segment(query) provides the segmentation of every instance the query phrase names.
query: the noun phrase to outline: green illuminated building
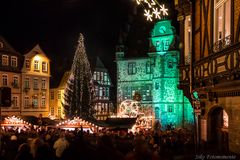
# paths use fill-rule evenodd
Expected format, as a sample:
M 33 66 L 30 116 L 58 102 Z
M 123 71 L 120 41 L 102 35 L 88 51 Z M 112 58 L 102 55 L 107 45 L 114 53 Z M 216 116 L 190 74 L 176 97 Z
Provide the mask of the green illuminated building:
M 151 33 L 151 37 L 149 39 L 149 49 L 148 56 L 136 58 L 125 58 L 124 47 L 119 45 L 116 52 L 117 74 L 117 100 L 118 104 L 127 99 L 133 99 L 133 95 L 137 92 L 141 94 L 142 100 L 141 102 L 143 106 L 152 106 L 155 116 L 155 120 L 159 120 L 164 130 L 168 124 L 172 124 L 176 127 L 182 127 L 188 124 L 193 124 L 193 109 L 188 99 L 184 96 L 182 91 L 178 89 L 179 75 L 178 63 L 179 61 L 179 52 L 177 49 L 178 43 L 175 28 L 171 24 L 171 20 L 163 20 L 156 23 Z

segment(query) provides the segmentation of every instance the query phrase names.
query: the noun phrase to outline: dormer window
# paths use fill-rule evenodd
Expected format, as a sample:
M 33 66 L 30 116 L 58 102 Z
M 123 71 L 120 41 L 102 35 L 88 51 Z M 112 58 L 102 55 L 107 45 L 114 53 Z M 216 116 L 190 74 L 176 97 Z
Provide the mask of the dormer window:
M 40 61 L 36 60 L 34 62 L 34 69 L 35 71 L 39 71 L 39 62 Z
M 47 72 L 48 71 L 47 62 L 42 62 L 42 70 L 43 72 Z
M 8 55 L 2 55 L 2 66 L 8 66 L 9 64 Z
M 12 56 L 11 59 L 11 66 L 13 67 L 17 67 L 17 57 L 16 56 Z

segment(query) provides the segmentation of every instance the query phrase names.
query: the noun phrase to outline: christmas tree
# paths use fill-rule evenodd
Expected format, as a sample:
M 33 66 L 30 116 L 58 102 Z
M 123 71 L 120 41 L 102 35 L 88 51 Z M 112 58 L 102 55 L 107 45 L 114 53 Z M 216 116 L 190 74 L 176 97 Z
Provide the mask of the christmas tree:
M 93 83 L 91 70 L 89 62 L 86 53 L 84 42 L 84 38 L 82 34 L 80 32 L 80 36 L 78 41 L 78 45 L 76 49 L 71 70 L 71 74 L 69 79 L 67 83 L 67 87 L 65 91 L 64 101 L 65 101 L 64 105 L 65 113 L 66 117 L 71 118 L 69 117 L 78 116 L 87 119 L 93 118 L 94 112 L 93 100 L 94 96 L 94 87 Z

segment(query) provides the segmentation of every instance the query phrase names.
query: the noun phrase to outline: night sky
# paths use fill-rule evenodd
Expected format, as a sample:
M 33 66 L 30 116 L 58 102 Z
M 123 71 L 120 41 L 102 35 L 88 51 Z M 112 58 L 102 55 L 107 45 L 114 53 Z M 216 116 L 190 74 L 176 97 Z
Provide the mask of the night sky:
M 145 49 L 140 49 L 140 53 L 146 53 L 147 49 L 147 43 L 151 26 L 151 24 L 147 23 L 143 17 L 143 13 L 133 16 L 135 1 L 133 0 L 1 0 L 0 7 L 0 33 L 16 50 L 22 54 L 26 54 L 30 50 L 38 43 L 51 61 L 51 80 L 53 87 L 61 78 L 63 72 L 70 69 L 78 38 L 80 32 L 84 34 L 87 54 L 90 58 L 93 57 L 99 56 L 109 71 L 112 80 L 115 86 L 116 72 L 116 64 L 114 63 L 115 53 L 115 47 L 118 42 L 120 33 L 125 33 L 122 35 L 129 35 L 134 39 L 128 38 L 127 43 L 130 49 L 128 51 L 136 55 L 141 54 L 137 51 L 131 50 L 131 46 L 135 46 L 135 48 L 143 47 Z M 134 28 L 136 29 L 129 32 L 130 28 Z

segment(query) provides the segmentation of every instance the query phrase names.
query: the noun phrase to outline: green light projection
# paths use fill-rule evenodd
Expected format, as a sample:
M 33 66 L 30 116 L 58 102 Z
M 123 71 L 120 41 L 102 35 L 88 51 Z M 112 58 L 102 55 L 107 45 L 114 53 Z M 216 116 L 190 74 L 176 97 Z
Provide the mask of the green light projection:
M 147 106 L 152 106 L 154 111 L 155 119 L 159 120 L 162 126 L 162 129 L 166 129 L 167 125 L 172 124 L 176 127 L 181 127 L 184 125 L 193 123 L 193 110 L 191 105 L 188 99 L 183 95 L 183 91 L 178 89 L 177 86 L 179 82 L 179 71 L 177 67 L 179 60 L 179 51 L 173 48 L 176 36 L 174 26 L 171 26 L 171 21 L 167 20 L 163 20 L 156 23 L 151 33 L 150 42 L 150 52 L 148 53 L 149 57 L 129 59 L 117 59 L 118 80 L 117 82 L 118 90 L 117 88 L 118 95 L 117 99 L 119 104 L 123 101 L 127 99 L 133 99 L 134 93 L 137 92 L 141 94 L 142 98 L 142 105 Z M 122 54 L 122 52 L 117 52 L 116 55 L 118 58 L 118 54 Z

